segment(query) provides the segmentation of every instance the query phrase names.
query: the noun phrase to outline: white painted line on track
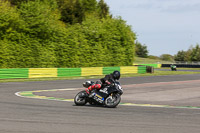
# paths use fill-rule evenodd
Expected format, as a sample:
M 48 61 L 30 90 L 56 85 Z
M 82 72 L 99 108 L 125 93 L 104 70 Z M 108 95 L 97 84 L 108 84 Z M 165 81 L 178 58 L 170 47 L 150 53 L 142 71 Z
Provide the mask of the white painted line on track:
M 81 88 L 66 88 L 64 89 L 59 89 L 43 90 L 28 91 L 24 91 L 16 92 L 15 95 L 19 97 L 27 98 L 42 99 L 48 100 L 63 101 L 71 102 L 75 99 L 71 99 L 57 98 L 51 97 L 41 96 L 35 95 L 32 93 L 37 92 L 44 92 L 51 91 L 49 92 L 56 91 L 64 91 L 77 90 L 81 90 Z M 143 104 L 127 103 L 121 103 L 118 105 L 129 106 L 145 107 L 151 107 L 166 108 L 170 108 L 185 109 L 200 109 L 200 107 L 188 106 L 177 106 L 165 105 L 161 105 L 147 104 Z

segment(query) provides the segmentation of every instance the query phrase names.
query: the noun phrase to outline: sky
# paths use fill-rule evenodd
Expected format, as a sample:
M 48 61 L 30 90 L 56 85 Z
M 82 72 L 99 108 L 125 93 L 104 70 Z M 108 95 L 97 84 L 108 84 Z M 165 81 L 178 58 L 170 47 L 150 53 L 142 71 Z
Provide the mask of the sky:
M 150 55 L 159 56 L 163 54 L 169 54 L 173 55 L 177 54 L 177 52 L 182 50 L 187 51 L 191 46 L 195 46 L 196 44 L 200 44 L 200 0 L 104 0 L 110 8 L 110 13 L 114 16 L 121 16 L 123 20 L 125 20 L 132 28 L 133 32 L 135 32 L 137 36 L 137 40 L 143 45 L 146 45 Z

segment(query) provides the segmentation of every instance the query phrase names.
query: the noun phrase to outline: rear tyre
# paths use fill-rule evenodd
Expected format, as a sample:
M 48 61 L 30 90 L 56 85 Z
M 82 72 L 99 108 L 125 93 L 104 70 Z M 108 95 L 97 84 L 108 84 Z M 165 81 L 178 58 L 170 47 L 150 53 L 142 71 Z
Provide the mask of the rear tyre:
M 118 94 L 113 94 L 113 95 L 106 98 L 105 101 L 105 106 L 110 108 L 114 108 L 119 104 L 121 100 L 121 96 Z
M 86 98 L 88 98 L 86 97 L 87 94 L 86 91 L 82 91 L 78 93 L 77 95 L 74 97 L 74 102 L 76 105 L 81 106 L 85 105 L 87 102 Z M 85 95 L 85 96 L 84 95 Z M 84 96 L 84 97 L 83 96 Z

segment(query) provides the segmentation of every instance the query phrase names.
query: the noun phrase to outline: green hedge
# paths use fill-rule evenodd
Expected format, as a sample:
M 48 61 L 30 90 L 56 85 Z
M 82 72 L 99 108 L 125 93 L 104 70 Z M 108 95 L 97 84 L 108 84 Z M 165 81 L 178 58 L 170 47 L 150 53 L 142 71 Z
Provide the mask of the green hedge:
M 67 68 L 94 67 L 117 66 L 128 66 L 132 65 L 134 57 L 134 43 L 136 39 L 136 35 L 132 31 L 130 26 L 126 24 L 126 22 L 119 17 L 118 18 L 110 17 L 100 18 L 95 14 L 91 13 L 85 17 L 83 23 L 76 23 L 72 25 L 64 23 L 61 19 L 61 15 L 56 0 L 40 0 L 23 2 L 19 2 L 16 8 L 14 5 L 10 5 L 9 1 L 4 1 L 0 1 L 0 68 Z

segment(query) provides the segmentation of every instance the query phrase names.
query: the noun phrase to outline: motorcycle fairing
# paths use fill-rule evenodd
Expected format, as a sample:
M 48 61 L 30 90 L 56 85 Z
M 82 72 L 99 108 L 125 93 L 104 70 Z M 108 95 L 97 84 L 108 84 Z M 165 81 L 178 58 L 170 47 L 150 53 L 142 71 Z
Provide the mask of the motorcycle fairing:
M 90 97 L 91 97 L 96 101 L 100 103 L 103 103 L 106 97 L 107 97 L 112 93 L 116 92 L 117 91 L 115 87 L 113 86 L 108 86 L 99 90 L 95 90 L 95 91 L 91 93 Z
M 100 103 L 103 103 L 104 102 L 104 98 L 95 92 L 93 92 L 90 96 L 96 101 Z

